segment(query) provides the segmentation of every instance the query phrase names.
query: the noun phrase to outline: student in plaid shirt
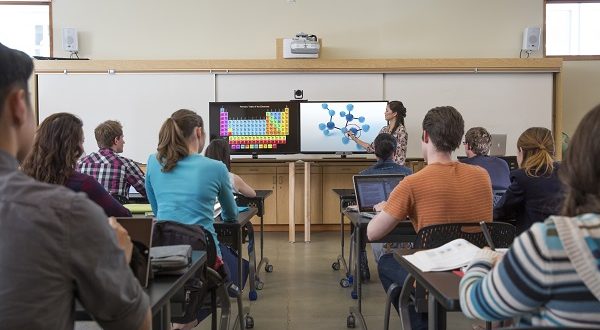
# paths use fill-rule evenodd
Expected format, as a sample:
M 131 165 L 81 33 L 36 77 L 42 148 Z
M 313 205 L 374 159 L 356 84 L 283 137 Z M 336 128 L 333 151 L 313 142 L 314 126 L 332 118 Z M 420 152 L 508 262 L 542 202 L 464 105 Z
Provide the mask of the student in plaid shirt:
M 123 152 L 124 140 L 122 126 L 119 121 L 109 120 L 100 124 L 94 131 L 99 150 L 84 157 L 77 163 L 77 170 L 82 173 L 92 176 L 112 195 L 120 201 L 123 202 L 127 200 L 129 196 L 129 190 L 132 185 L 141 195 L 146 196 L 144 174 L 138 165 L 133 160 L 123 157 L 117 154 Z

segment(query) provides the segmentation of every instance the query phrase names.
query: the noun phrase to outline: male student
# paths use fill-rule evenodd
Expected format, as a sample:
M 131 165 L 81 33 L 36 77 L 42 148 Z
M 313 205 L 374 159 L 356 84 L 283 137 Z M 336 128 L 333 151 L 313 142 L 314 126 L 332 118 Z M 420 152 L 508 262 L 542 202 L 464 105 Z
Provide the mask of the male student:
M 79 172 L 93 176 L 114 197 L 122 203 L 127 201 L 129 197 L 129 190 L 132 185 L 141 195 L 146 196 L 144 174 L 138 165 L 133 161 L 118 154 L 123 152 L 125 142 L 123 134 L 122 126 L 119 121 L 109 120 L 97 126 L 94 131 L 99 150 L 84 157 L 79 161 L 77 166 Z
M 468 158 L 459 160 L 463 163 L 483 167 L 488 173 L 490 177 L 492 185 L 492 189 L 497 190 L 506 190 L 510 184 L 510 180 L 509 176 L 510 172 L 508 165 L 504 160 L 496 157 L 488 156 L 492 141 L 490 133 L 484 127 L 473 127 L 466 132 L 464 142 L 465 152 Z
M 410 175 L 413 171 L 405 166 L 397 164 L 394 160 L 396 151 L 397 140 L 391 134 L 385 133 L 381 133 L 374 139 L 374 151 L 377 159 L 377 163 L 364 170 L 358 174 L 363 175 L 392 174 Z M 399 245 L 395 243 L 372 243 L 371 246 L 377 263 L 384 252 L 391 253 L 391 249 Z M 363 279 L 370 279 L 370 273 L 368 265 L 368 259 L 366 253 L 366 242 L 363 241 L 363 246 L 361 246 L 361 263 L 360 267 L 361 271 L 361 275 Z
M 407 177 L 398 184 L 387 201 L 376 207 L 381 211 L 367 226 L 367 235 L 369 240 L 381 239 L 395 228 L 399 222 L 409 217 L 416 231 L 430 225 L 457 222 L 492 221 L 492 192 L 489 175 L 483 168 L 452 161 L 451 153 L 459 147 L 464 130 L 464 121 L 459 112 L 450 106 L 432 108 L 426 115 L 422 124 L 422 154 L 428 165 L 418 172 Z M 408 274 L 389 253 L 381 257 L 378 264 L 379 275 L 385 290 L 393 283 L 403 284 Z M 421 317 L 410 307 L 411 321 L 414 329 L 424 329 L 427 325 L 426 315 Z
M 85 194 L 74 192 L 65 187 L 38 182 L 18 170 L 19 162 L 23 160 L 31 148 L 36 124 L 28 90 L 28 80 L 33 70 L 33 62 L 26 54 L 0 44 L 0 265 L 0 327 L 7 329 L 74 329 L 74 306 L 76 298 L 104 329 L 150 329 L 151 317 L 148 298 L 126 263 L 131 254 L 132 244 L 126 231 L 111 218 L 109 222 L 101 208 L 87 198 Z

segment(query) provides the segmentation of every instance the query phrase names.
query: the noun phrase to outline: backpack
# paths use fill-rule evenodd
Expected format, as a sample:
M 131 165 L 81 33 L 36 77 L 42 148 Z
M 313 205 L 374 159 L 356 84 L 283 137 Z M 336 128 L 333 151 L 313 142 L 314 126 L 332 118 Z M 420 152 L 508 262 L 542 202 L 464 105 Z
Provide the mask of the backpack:
M 211 234 L 206 231 L 201 225 L 187 225 L 172 221 L 159 221 L 154 226 L 152 246 L 179 245 L 183 244 L 192 246 L 192 250 L 199 250 L 207 252 L 207 265 L 214 265 L 217 259 L 216 245 Z M 188 323 L 197 319 L 198 312 L 203 306 L 203 302 L 205 298 L 209 298 L 210 291 L 216 287 L 219 283 L 212 283 L 207 278 L 204 267 L 201 267 L 184 285 L 183 290 L 171 300 L 176 303 L 180 303 L 182 307 L 179 312 L 174 310 L 172 316 L 172 322 L 181 323 Z M 225 279 L 224 267 L 220 267 L 217 271 Z M 179 314 L 183 316 L 173 316 Z

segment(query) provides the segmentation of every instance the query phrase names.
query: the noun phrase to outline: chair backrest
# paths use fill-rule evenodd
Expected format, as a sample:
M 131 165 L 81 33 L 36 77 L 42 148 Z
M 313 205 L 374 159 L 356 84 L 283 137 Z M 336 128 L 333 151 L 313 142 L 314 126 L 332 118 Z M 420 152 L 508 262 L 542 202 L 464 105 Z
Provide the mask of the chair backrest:
M 445 244 L 455 239 L 462 238 L 479 247 L 483 247 L 488 245 L 484 235 L 480 228 L 479 223 L 451 223 L 449 224 L 441 224 L 428 226 L 421 229 L 417 234 L 417 238 L 415 242 L 415 248 L 427 249 L 436 248 Z M 496 248 L 508 248 L 513 242 L 516 232 L 516 227 L 508 223 L 496 222 L 486 223 L 488 227 L 493 242 Z
M 207 265 L 211 266 L 215 264 L 217 255 L 216 245 L 211 234 L 205 230 L 201 225 L 188 225 L 173 221 L 160 221 L 155 224 L 153 234 L 152 245 L 155 246 L 176 245 L 183 244 L 190 245 L 193 250 L 207 251 Z

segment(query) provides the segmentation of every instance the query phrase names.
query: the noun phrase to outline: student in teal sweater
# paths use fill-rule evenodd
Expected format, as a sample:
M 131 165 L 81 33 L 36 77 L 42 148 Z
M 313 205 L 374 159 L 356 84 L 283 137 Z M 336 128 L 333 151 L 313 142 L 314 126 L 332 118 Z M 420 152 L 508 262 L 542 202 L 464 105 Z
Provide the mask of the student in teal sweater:
M 202 117 L 190 110 L 177 110 L 165 121 L 160 130 L 157 153 L 149 156 L 146 177 L 146 190 L 152 209 L 158 220 L 171 220 L 191 225 L 195 224 L 200 225 L 211 233 L 216 243 L 218 244 L 217 236 L 213 225 L 214 221 L 214 206 L 216 199 L 220 202 L 222 209 L 221 216 L 224 221 L 237 221 L 238 210 L 233 195 L 227 168 L 223 163 L 205 157 L 199 154 L 204 148 L 205 136 Z M 220 257 L 225 249 L 218 246 L 217 251 Z

